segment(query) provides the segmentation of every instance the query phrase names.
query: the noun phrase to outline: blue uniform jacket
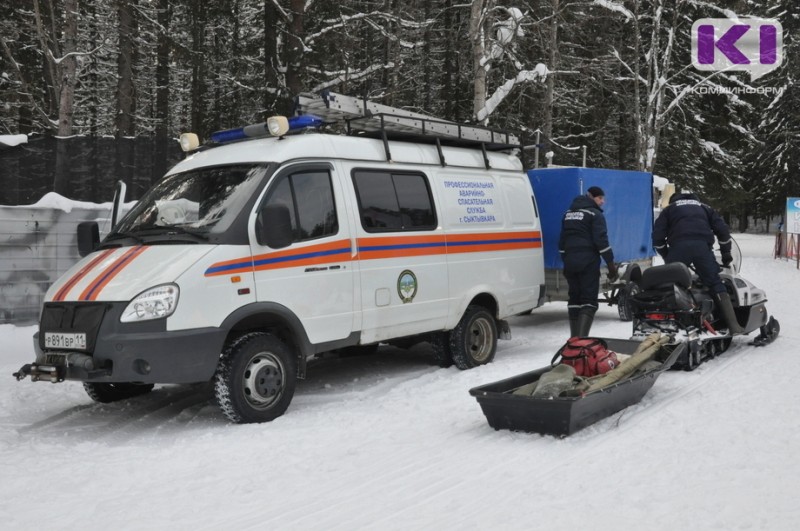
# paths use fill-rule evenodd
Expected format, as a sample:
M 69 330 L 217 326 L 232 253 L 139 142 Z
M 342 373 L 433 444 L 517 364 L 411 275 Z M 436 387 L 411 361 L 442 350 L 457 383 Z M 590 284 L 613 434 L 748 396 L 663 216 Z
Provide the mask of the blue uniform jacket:
M 711 207 L 700 202 L 694 194 L 676 194 L 669 205 L 661 212 L 654 225 L 653 234 L 653 246 L 662 256 L 666 256 L 668 246 L 681 241 L 697 240 L 706 242 L 710 249 L 713 245 L 715 236 L 719 242 L 722 254 L 731 253 L 731 237 L 729 228 L 720 215 Z
M 562 219 L 562 227 L 559 242 L 559 251 L 564 262 L 566 271 L 579 271 L 594 262 L 598 262 L 601 255 L 608 265 L 613 262 L 613 252 L 608 239 L 606 220 L 602 211 L 590 197 L 582 195 L 575 198 Z

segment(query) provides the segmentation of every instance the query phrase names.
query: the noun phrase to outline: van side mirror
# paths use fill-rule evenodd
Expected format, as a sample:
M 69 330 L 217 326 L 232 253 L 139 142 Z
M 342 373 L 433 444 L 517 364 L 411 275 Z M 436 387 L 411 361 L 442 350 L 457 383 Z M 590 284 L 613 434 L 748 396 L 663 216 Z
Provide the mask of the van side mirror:
M 77 229 L 78 251 L 80 256 L 83 257 L 93 252 L 98 246 L 100 241 L 99 234 L 99 228 L 97 222 L 91 221 L 79 223 Z
M 256 225 L 256 236 L 259 244 L 268 246 L 274 249 L 279 249 L 289 246 L 294 240 L 290 212 L 287 206 L 282 204 L 269 204 L 263 208 L 258 217 Z
M 117 223 L 119 221 L 121 212 L 124 205 L 126 190 L 126 184 L 121 180 L 116 183 L 112 206 L 111 227 L 113 228 Z

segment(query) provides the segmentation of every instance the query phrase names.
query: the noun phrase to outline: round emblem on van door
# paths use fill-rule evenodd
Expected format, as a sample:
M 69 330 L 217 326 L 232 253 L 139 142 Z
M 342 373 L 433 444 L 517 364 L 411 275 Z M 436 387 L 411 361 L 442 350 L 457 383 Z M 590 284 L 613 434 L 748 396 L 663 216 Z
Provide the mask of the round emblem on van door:
M 398 294 L 404 304 L 412 301 L 416 294 L 418 285 L 416 276 L 409 270 L 404 270 L 400 275 L 398 279 L 397 286 Z

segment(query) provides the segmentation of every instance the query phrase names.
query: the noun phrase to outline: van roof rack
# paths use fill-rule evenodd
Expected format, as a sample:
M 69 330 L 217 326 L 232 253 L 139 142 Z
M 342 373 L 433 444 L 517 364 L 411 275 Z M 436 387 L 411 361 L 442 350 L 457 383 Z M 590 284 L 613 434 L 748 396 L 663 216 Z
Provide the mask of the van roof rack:
M 348 134 L 358 134 L 383 138 L 387 152 L 387 159 L 391 160 L 387 140 L 404 140 L 437 144 L 440 148 L 442 144 L 463 147 L 479 147 L 484 151 L 502 151 L 523 148 L 522 144 L 517 136 L 509 132 L 486 127 L 443 120 L 426 115 L 377 103 L 361 98 L 343 95 L 326 90 L 319 93 L 301 93 L 295 99 L 296 113 L 316 115 L 328 124 L 344 123 Z M 486 160 L 488 168 L 488 157 L 484 156 Z M 443 165 L 443 158 L 439 149 Z

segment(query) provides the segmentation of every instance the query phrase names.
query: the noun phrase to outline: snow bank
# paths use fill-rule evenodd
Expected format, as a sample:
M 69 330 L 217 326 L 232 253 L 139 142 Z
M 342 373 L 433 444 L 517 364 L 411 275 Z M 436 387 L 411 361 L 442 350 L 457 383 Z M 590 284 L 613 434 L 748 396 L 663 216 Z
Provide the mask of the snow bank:
M 21 134 L 15 135 L 0 135 L 0 144 L 9 147 L 13 147 L 27 142 L 27 135 Z

